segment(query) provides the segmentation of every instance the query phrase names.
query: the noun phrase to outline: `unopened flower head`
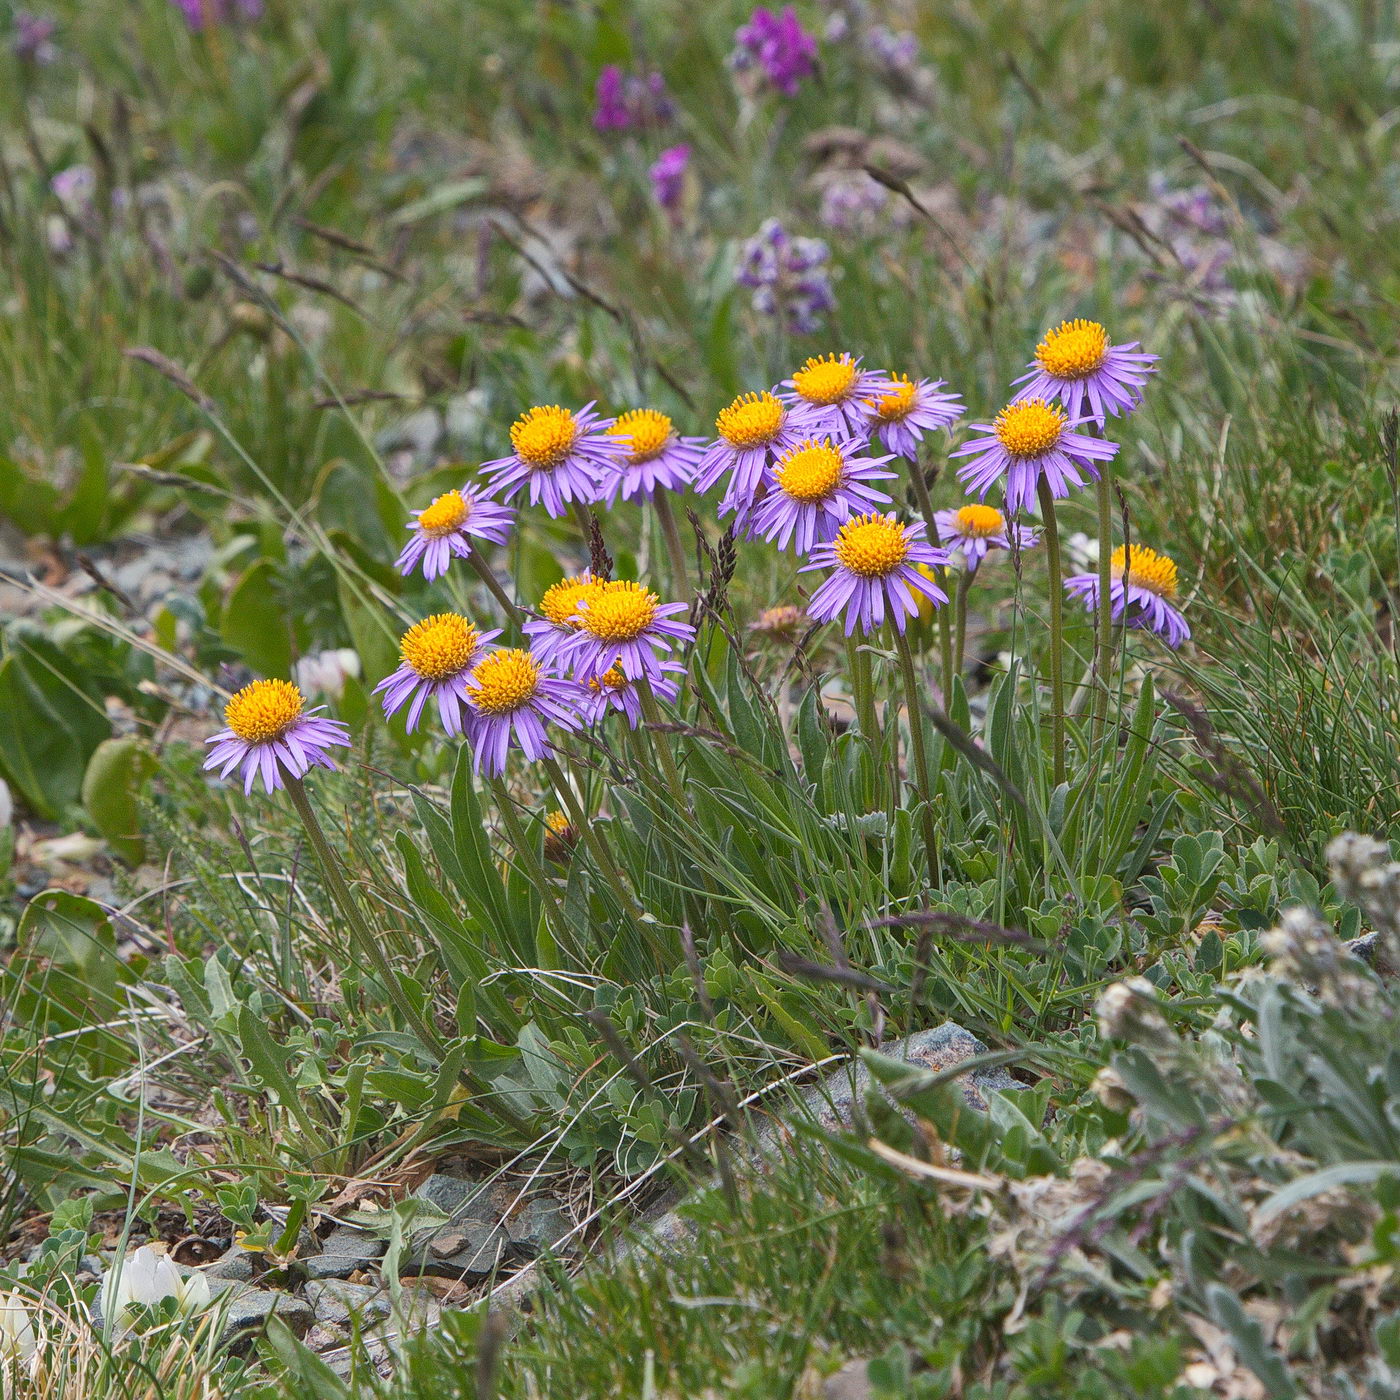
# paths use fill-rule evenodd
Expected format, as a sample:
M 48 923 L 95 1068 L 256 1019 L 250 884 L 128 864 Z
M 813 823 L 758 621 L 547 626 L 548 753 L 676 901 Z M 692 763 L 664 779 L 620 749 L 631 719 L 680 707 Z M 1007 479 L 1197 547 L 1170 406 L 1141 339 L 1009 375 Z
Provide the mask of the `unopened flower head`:
M 924 432 L 949 427 L 965 411 L 958 394 L 941 392 L 945 381 L 912 380 L 902 375 L 892 375 L 881 392 L 866 399 L 863 430 L 873 437 L 878 435 L 887 451 L 914 460 Z
M 480 470 L 491 478 L 492 489 L 501 491 L 507 500 L 527 488 L 531 505 L 543 502 L 548 515 L 555 517 L 565 514 L 570 501 L 587 503 L 597 499 L 601 479 L 625 457 L 625 447 L 607 434 L 613 420 L 598 417 L 591 402 L 577 412 L 556 405 L 534 406 L 521 415 L 510 428 L 512 455 L 484 463 Z
M 735 48 L 729 58 L 730 67 L 738 74 L 760 73 L 768 85 L 786 97 L 795 96 L 802 81 L 814 73 L 817 54 L 817 43 L 814 37 L 803 29 L 792 5 L 787 5 L 778 13 L 761 6 L 754 10 L 748 22 L 735 32 Z
M 1130 412 L 1141 402 L 1142 389 L 1155 369 L 1157 356 L 1140 352 L 1137 341 L 1112 346 L 1105 328 L 1097 322 L 1080 319 L 1063 322 L 1044 336 L 1026 373 L 1015 382 L 1022 385 L 1017 400 L 1057 398 L 1072 419 L 1088 418 L 1102 425 L 1106 416 Z
M 698 466 L 695 482 L 697 492 L 707 492 L 728 472 L 729 480 L 719 507 L 719 515 L 738 512 L 737 528 L 746 527 L 754 506 L 771 484 L 772 468 L 778 458 L 801 442 L 801 434 L 794 428 L 788 408 L 774 394 L 764 391 L 741 394 L 716 417 L 717 438 L 706 450 Z
M 514 511 L 465 486 L 460 489 L 446 492 L 418 511 L 407 527 L 412 535 L 396 561 L 396 567 L 405 577 L 420 567 L 425 580 L 431 581 L 445 573 L 452 557 L 466 558 L 471 552 L 471 539 L 477 539 L 500 545 L 505 543 L 514 517 Z
M 116 1261 L 104 1276 L 99 1295 L 98 1309 L 103 1318 L 123 1323 L 132 1307 L 153 1307 L 172 1297 L 182 1311 L 194 1311 L 210 1303 L 209 1283 L 201 1273 L 183 1275 L 166 1255 L 158 1254 L 148 1246 L 142 1246 L 123 1259 Z
M 1357 959 L 1353 958 L 1331 929 L 1309 909 L 1297 905 L 1280 911 L 1276 926 L 1260 937 L 1260 948 L 1271 960 L 1270 971 L 1275 977 L 1313 991 L 1327 1004 L 1357 1009 L 1374 1000 L 1375 984 Z
M 637 729 L 642 717 L 642 700 L 637 682 L 626 675 L 619 664 L 587 681 L 589 724 L 597 724 L 612 711 L 620 712 L 626 718 L 629 728 Z M 679 695 L 680 683 L 675 677 L 683 677 L 687 671 L 684 666 L 672 661 L 660 661 L 649 677 L 648 682 L 656 698 L 668 703 L 674 702 Z
M 611 506 L 620 494 L 623 500 L 650 499 L 657 490 L 680 491 L 693 481 L 704 450 L 704 438 L 683 437 L 676 433 L 671 417 L 657 410 L 643 408 L 622 413 L 606 431 L 625 448 L 626 455 L 604 478 L 604 497 Z
M 581 625 L 579 611 L 580 602 L 594 592 L 607 586 L 607 582 L 586 570 L 577 575 L 565 577 L 545 591 L 538 610 L 542 616 L 525 621 L 524 630 L 530 641 L 531 652 L 538 661 L 547 666 L 559 659 L 562 646 L 575 635 Z
M 841 526 L 833 542 L 816 546 L 804 571 L 831 568 L 832 572 L 811 597 L 807 610 L 814 622 L 844 618 L 845 635 L 849 636 L 858 628 L 863 634 L 879 629 L 888 614 L 903 633 L 908 617 L 917 616 L 921 596 L 937 606 L 947 602 L 946 593 L 921 565 L 930 570 L 949 565 L 948 552 L 926 542 L 924 523 L 904 524 L 895 515 L 871 514 L 854 517 Z
M 485 653 L 467 677 L 465 696 L 471 708 L 466 725 L 466 736 L 473 753 L 473 769 L 490 777 L 499 777 L 505 768 L 508 751 L 515 744 L 532 763 L 553 753 L 546 732 L 550 723 L 572 731 L 583 725 L 584 688 L 560 677 L 527 651 L 519 649 L 499 649 Z
M 444 612 L 424 619 L 409 629 L 400 640 L 401 665 L 374 688 L 374 694 L 383 696 L 382 704 L 386 719 L 408 704 L 406 730 L 411 733 L 415 729 L 425 703 L 434 702 L 446 734 L 455 736 L 463 732 L 466 704 L 466 679 L 483 646 L 500 634 L 498 629 L 482 633 L 462 615 Z
M 543 852 L 545 858 L 556 863 L 567 863 L 582 834 L 562 810 L 553 810 L 544 817 L 545 830 Z
M 794 424 L 806 433 L 829 435 L 843 439 L 865 436 L 869 402 L 882 396 L 894 387 L 886 374 L 860 368 L 860 359 L 844 353 L 809 357 L 782 386 L 786 391 L 781 396 L 792 410 Z
M 783 550 L 791 545 L 801 554 L 809 553 L 815 544 L 831 540 L 844 520 L 890 502 L 890 498 L 870 483 L 895 477 L 895 473 L 879 469 L 888 459 L 853 455 L 854 443 L 814 437 L 804 439 L 777 459 L 768 492 L 753 510 L 748 532 L 754 537 L 772 540 Z
M 750 631 L 762 637 L 792 643 L 809 624 L 811 620 L 803 609 L 794 605 L 787 604 L 765 608 L 749 626 Z
M 561 652 L 578 680 L 585 682 L 618 667 L 630 681 L 659 679 L 663 673 L 661 655 L 671 650 L 674 644 L 692 641 L 696 629 L 676 615 L 687 612 L 685 603 L 662 603 L 657 595 L 638 582 L 614 581 L 579 600 L 579 628 Z
M 1156 986 L 1144 977 L 1136 976 L 1112 984 L 1100 996 L 1096 1010 L 1100 1032 L 1105 1038 L 1121 1040 L 1148 1049 L 1162 1049 L 1176 1047 L 1179 1043 L 1169 1026 L 1159 1006 Z
M 267 793 L 284 786 L 284 773 L 300 780 L 313 766 L 336 768 L 327 751 L 332 746 L 350 746 L 349 728 L 342 722 L 321 717 L 315 709 L 307 713 L 300 688 L 284 679 L 255 680 L 232 696 L 224 710 L 226 727 L 205 741 L 212 746 L 203 769 L 219 768 L 222 779 L 241 766 L 245 793 L 250 793 L 259 773 Z
M 1111 617 L 1132 628 L 1145 628 L 1157 634 L 1172 648 L 1177 648 L 1191 636 L 1189 625 L 1174 603 L 1178 589 L 1178 568 L 1173 560 L 1144 545 L 1117 546 L 1110 557 L 1111 595 Z M 1096 611 L 1099 605 L 1100 578 L 1097 573 L 1070 576 L 1065 581 L 1064 587 L 1072 595 L 1082 600 L 1090 611 Z
M 951 452 L 951 457 L 972 457 L 957 472 L 969 493 L 984 498 L 995 484 L 1005 481 L 1007 508 L 1013 513 L 1031 508 L 1037 498 L 1039 482 L 1044 479 L 1057 499 L 1085 483 L 1081 471 L 1097 481 L 1099 474 L 1098 462 L 1109 460 L 1118 452 L 1118 444 L 1074 431 L 1081 420 L 1070 420 L 1064 410 L 1040 398 L 1028 398 L 1009 403 L 992 423 L 975 423 L 970 426 L 990 436 L 977 437 Z
M 944 510 L 934 513 L 939 540 L 955 554 L 961 554 L 968 570 L 975 570 L 991 549 L 1031 548 L 1038 541 L 1038 534 L 1034 529 L 1010 523 L 999 509 L 981 504 L 970 504 L 957 509 Z

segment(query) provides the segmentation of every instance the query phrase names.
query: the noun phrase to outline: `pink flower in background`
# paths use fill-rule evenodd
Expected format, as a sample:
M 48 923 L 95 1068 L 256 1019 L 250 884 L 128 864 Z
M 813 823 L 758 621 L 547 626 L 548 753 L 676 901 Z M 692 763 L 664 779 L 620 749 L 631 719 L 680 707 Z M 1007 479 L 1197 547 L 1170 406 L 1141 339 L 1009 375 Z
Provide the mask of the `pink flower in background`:
M 795 96 L 802 80 L 816 72 L 817 44 L 815 38 L 803 29 L 792 6 L 788 4 L 779 14 L 761 6 L 754 10 L 748 23 L 735 32 L 736 46 L 730 57 L 731 68 L 739 72 L 760 68 L 769 85 L 787 97 Z
M 263 12 L 263 0 L 174 0 L 192 31 L 201 31 L 210 23 L 218 25 L 241 21 L 253 21 L 259 19 Z
M 648 173 L 654 197 L 659 207 L 674 216 L 679 209 L 683 194 L 685 178 L 689 163 L 691 147 L 687 144 L 681 144 L 665 150 L 649 168 Z
M 52 41 L 57 29 L 57 22 L 51 17 L 21 10 L 14 13 L 13 24 L 12 51 L 19 62 L 26 65 L 39 66 L 50 64 L 58 57 L 58 49 Z
M 602 69 L 595 86 L 595 106 L 593 125 L 598 131 L 624 131 L 637 127 L 665 125 L 674 115 L 675 107 L 666 89 L 664 78 L 656 71 L 644 76 L 625 73 L 619 65 L 611 64 Z

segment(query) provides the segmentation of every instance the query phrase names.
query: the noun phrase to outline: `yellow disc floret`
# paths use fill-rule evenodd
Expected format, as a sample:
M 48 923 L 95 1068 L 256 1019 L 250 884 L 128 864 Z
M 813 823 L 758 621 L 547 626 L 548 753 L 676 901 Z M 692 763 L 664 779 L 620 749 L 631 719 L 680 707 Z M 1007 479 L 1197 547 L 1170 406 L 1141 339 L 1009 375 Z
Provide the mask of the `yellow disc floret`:
M 956 512 L 955 521 L 958 533 L 962 536 L 972 538 L 986 538 L 1002 532 L 1005 527 L 1005 521 L 1001 512 L 993 507 L 979 504 L 973 504 L 962 507 Z
M 614 581 L 590 597 L 586 608 L 580 611 L 580 625 L 589 635 L 605 642 L 626 642 L 636 640 L 651 626 L 655 618 L 659 602 L 658 596 L 637 582 Z
M 841 528 L 834 542 L 835 555 L 840 564 L 852 573 L 868 578 L 882 577 L 892 572 L 906 561 L 909 549 L 904 526 L 894 517 L 871 513 L 850 518 Z
M 821 357 L 809 357 L 793 376 L 793 386 L 797 394 L 808 403 L 823 406 L 829 406 L 841 403 L 850 397 L 859 377 L 859 368 L 847 353 L 843 353 L 839 356 L 832 354 Z
M 428 681 L 441 681 L 458 675 L 469 667 L 480 646 L 478 630 L 466 618 L 454 613 L 443 613 L 428 617 L 413 626 L 400 638 L 401 659 L 419 676 Z
M 510 438 L 516 454 L 528 465 L 539 470 L 552 470 L 566 460 L 577 441 L 579 430 L 574 414 L 568 409 L 554 405 L 532 407 L 517 419 L 510 429 Z
M 843 456 L 829 438 L 819 442 L 813 439 L 805 440 L 779 461 L 775 473 L 777 484 L 788 497 L 800 504 L 815 504 L 825 500 L 840 483 L 845 465 Z
M 1067 320 L 1047 333 L 1037 347 L 1034 357 L 1040 368 L 1055 378 L 1070 380 L 1085 378 L 1102 367 L 1109 349 L 1109 339 L 1105 328 L 1099 323 L 1082 319 Z
M 431 536 L 440 536 L 450 533 L 460 527 L 470 516 L 470 506 L 459 491 L 453 490 L 435 498 L 431 504 L 418 513 L 418 522 L 421 532 Z
M 717 415 L 716 430 L 729 446 L 741 450 L 764 446 L 776 439 L 783 427 L 786 417 L 785 407 L 775 396 L 766 391 L 743 393 Z
M 521 708 L 534 698 L 539 686 L 541 674 L 539 665 L 526 650 L 519 649 L 502 649 L 487 654 L 476 666 L 466 684 L 468 698 L 479 712 L 491 716 L 509 713 Z
M 556 809 L 548 813 L 545 818 L 545 824 L 550 833 L 557 837 L 562 837 L 571 831 L 572 823 L 566 814 L 561 810 Z
M 627 440 L 629 445 L 629 464 L 637 465 L 653 460 L 665 450 L 673 435 L 673 424 L 669 416 L 653 409 L 638 409 L 620 415 L 607 431 L 610 436 Z
M 907 376 L 895 375 L 891 377 L 891 391 L 877 399 L 868 400 L 881 422 L 892 423 L 902 422 L 915 408 L 915 385 Z
M 1175 598 L 1178 588 L 1178 567 L 1172 559 L 1148 547 L 1134 544 L 1126 547 L 1120 545 L 1111 553 L 1110 564 L 1112 578 L 1123 579 L 1126 570 L 1128 583 L 1140 587 L 1165 599 Z
M 566 627 L 577 630 L 579 626 L 579 602 L 606 586 L 604 582 L 585 575 L 567 577 L 547 589 L 541 600 L 539 610 L 547 620 L 557 627 Z
M 599 694 L 605 689 L 615 692 L 620 691 L 625 688 L 631 683 L 619 664 L 614 664 L 611 668 L 600 676 L 591 678 L 589 682 L 589 688 L 592 693 Z
M 998 414 L 993 426 L 995 434 L 1001 444 L 1013 457 L 1026 458 L 1041 456 L 1057 445 L 1066 427 L 1066 414 L 1060 409 L 1037 397 L 1008 405 Z
M 225 707 L 224 716 L 228 728 L 241 740 L 250 744 L 263 743 L 278 738 L 294 725 L 303 713 L 304 701 L 302 693 L 296 685 L 281 679 L 260 679 L 252 682 L 235 693 Z

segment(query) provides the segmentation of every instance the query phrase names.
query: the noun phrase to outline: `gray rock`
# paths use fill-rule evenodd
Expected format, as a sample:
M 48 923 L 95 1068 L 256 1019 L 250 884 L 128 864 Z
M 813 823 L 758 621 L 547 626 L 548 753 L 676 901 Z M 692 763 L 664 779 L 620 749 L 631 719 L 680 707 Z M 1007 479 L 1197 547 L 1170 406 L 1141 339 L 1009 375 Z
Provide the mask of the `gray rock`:
M 344 1279 L 357 1270 L 372 1267 L 382 1256 L 386 1248 L 385 1242 L 366 1231 L 348 1226 L 338 1226 L 321 1244 L 320 1253 L 305 1259 L 303 1266 L 308 1278 L 318 1280 L 331 1278 Z
M 248 1250 L 235 1243 L 218 1259 L 202 1268 L 203 1275 L 209 1279 L 223 1279 L 239 1281 L 250 1281 L 264 1268 L 264 1260 L 260 1253 Z
M 414 1198 L 425 1200 L 455 1223 L 470 1220 L 490 1225 L 498 1225 L 513 1200 L 513 1194 L 507 1188 L 434 1172 L 413 1193 Z
M 415 1239 L 410 1256 L 401 1268 L 404 1275 L 428 1275 L 446 1278 L 485 1277 L 496 1272 L 513 1247 L 510 1236 L 503 1226 L 468 1219 L 459 1224 L 450 1224 L 432 1232 L 424 1239 Z
M 873 1393 L 868 1376 L 868 1365 L 864 1359 L 856 1359 L 846 1363 L 823 1383 L 822 1395 L 824 1400 L 868 1400 Z
M 518 1212 L 506 1220 L 506 1228 L 513 1246 L 521 1253 L 531 1258 L 560 1246 L 565 1251 L 571 1251 L 573 1242 L 561 1243 L 573 1225 L 558 1199 L 546 1194 L 530 1198 Z
M 392 1305 L 390 1295 L 382 1286 L 355 1284 L 337 1278 L 310 1282 L 306 1285 L 305 1293 L 314 1310 L 318 1324 L 347 1328 L 355 1317 L 367 1322 L 381 1319 L 390 1313 Z
M 289 1294 L 234 1285 L 223 1304 L 224 1328 L 219 1341 L 225 1345 L 240 1338 L 240 1334 L 261 1332 L 274 1314 L 299 1337 L 304 1336 L 314 1320 L 314 1312 L 310 1303 Z

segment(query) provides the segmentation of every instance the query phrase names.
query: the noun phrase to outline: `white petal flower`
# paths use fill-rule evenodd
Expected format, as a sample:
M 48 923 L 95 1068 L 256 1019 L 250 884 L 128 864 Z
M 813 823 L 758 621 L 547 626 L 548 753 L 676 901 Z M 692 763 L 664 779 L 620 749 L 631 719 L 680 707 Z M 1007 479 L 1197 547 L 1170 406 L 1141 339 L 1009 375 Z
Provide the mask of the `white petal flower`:
M 29 1306 L 19 1294 L 0 1291 L 0 1366 L 9 1361 L 16 1360 L 24 1362 L 31 1360 L 37 1350 L 38 1340 L 33 1323 Z

